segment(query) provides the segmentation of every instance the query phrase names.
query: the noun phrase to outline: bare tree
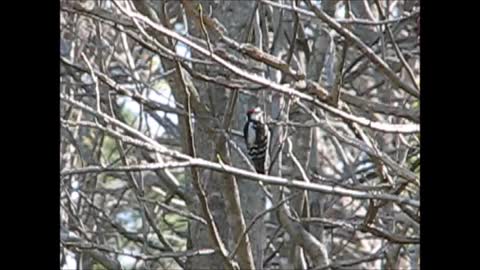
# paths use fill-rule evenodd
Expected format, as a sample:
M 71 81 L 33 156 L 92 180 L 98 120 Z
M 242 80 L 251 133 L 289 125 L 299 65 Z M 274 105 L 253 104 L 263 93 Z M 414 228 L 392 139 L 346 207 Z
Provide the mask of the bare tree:
M 419 0 L 276 0 L 239 1 L 99 0 L 68 1 L 61 0 L 60 74 L 61 164 L 61 262 L 64 269 L 419 269 L 420 180 L 419 75 Z M 247 110 L 257 106 L 263 108 L 272 135 L 267 175 L 257 174 L 247 155 L 243 132 Z

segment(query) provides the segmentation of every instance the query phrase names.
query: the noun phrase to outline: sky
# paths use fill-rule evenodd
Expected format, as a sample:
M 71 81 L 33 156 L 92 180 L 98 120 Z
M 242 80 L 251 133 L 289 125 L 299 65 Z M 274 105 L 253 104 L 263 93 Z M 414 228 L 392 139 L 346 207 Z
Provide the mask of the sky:
M 175 101 L 172 94 L 168 84 L 161 84 L 159 91 L 150 90 L 147 98 L 153 101 L 175 108 Z M 164 130 L 154 119 L 147 114 L 146 117 L 146 121 L 149 126 L 154 133 L 153 136 L 161 136 Z M 135 115 L 138 115 L 140 112 L 140 107 L 137 102 L 133 101 L 129 98 L 124 98 L 120 101 L 126 101 L 125 108 Z M 179 42 L 176 47 L 176 53 L 180 56 L 189 58 L 192 55 L 184 43 Z M 160 60 L 159 56 L 155 56 L 151 59 L 155 64 L 155 69 L 161 72 Z M 185 34 L 185 30 L 182 24 L 177 23 L 175 26 L 175 30 L 181 34 Z M 169 113 L 167 116 L 174 124 L 178 124 L 178 118 L 176 114 Z M 161 118 L 166 114 L 163 112 L 156 112 Z

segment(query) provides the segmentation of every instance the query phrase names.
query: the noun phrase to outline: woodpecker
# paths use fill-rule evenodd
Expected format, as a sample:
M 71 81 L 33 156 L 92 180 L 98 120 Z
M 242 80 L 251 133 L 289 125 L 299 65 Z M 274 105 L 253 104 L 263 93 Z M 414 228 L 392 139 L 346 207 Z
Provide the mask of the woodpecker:
M 267 163 L 269 155 L 270 132 L 265 122 L 263 116 L 263 112 L 260 107 L 256 107 L 247 111 L 247 121 L 244 126 L 244 135 L 246 146 L 247 146 L 248 154 L 252 160 L 257 173 L 266 174 L 267 167 Z

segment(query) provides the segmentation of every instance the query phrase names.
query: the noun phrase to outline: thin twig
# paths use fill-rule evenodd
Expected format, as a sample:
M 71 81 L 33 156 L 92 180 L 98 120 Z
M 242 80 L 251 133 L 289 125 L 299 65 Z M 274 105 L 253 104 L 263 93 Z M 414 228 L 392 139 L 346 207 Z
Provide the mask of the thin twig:
M 299 195 L 303 193 L 302 192 L 298 192 L 294 194 L 293 194 L 282 200 L 273 206 L 269 208 L 264 210 L 256 215 L 250 222 L 249 224 L 240 236 L 235 247 L 229 256 L 233 259 L 239 247 L 242 240 L 247 234 L 256 222 L 262 217 L 266 214 L 274 211 L 280 207 L 280 206 Z
M 395 51 L 397 56 L 400 60 L 416 89 L 419 91 L 420 87 L 410 66 L 407 62 L 402 53 L 399 47 L 391 29 L 389 25 L 385 25 L 388 34 L 392 42 Z M 382 9 L 379 1 L 375 0 L 376 6 L 381 18 L 385 18 L 385 16 Z
M 101 112 L 100 99 L 99 87 L 98 80 L 97 78 L 90 62 L 84 53 L 82 51 L 81 55 L 83 59 L 87 65 L 90 72 L 90 76 L 91 76 L 93 81 L 95 85 L 96 99 L 96 107 L 97 111 Z
M 415 11 L 408 15 L 403 17 L 393 19 L 385 20 L 374 21 L 363 19 L 335 19 L 335 21 L 341 24 L 349 24 L 370 25 L 374 26 L 377 25 L 391 24 L 401 22 L 410 19 L 416 18 L 420 15 L 420 11 Z M 276 8 L 279 8 L 295 12 L 297 14 L 301 14 L 309 17 L 316 18 L 315 13 L 295 6 L 290 6 L 283 4 L 267 0 L 259 0 L 261 3 L 269 5 Z
M 373 63 L 378 67 L 380 71 L 396 85 L 401 88 L 414 97 L 419 98 L 420 94 L 418 90 L 412 87 L 401 80 L 395 73 L 381 58 L 376 55 L 372 49 L 368 46 L 357 36 L 347 29 L 343 27 L 329 16 L 321 10 L 311 3 L 311 0 L 305 0 L 310 9 L 312 9 L 319 19 L 323 21 L 330 27 L 350 41 L 354 45 L 360 49 L 370 60 Z

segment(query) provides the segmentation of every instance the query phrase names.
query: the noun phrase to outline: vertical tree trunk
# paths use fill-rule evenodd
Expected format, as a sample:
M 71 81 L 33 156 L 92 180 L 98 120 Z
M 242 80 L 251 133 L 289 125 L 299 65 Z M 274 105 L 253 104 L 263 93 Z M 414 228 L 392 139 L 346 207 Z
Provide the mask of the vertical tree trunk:
M 223 121 L 226 106 L 234 90 L 224 88 L 214 84 L 210 84 L 200 81 L 194 81 L 199 92 L 201 101 L 210 108 L 210 115 L 214 120 L 199 120 L 195 125 L 197 149 L 200 157 L 217 161 L 217 151 L 223 149 L 223 154 L 227 154 L 225 147 L 219 147 L 215 143 L 223 134 L 212 134 L 204 127 L 217 128 Z M 232 1 L 226 2 L 198 1 L 202 6 L 203 12 L 211 17 L 216 19 L 228 29 L 228 36 L 239 42 L 244 42 L 239 38 L 243 36 L 255 4 L 253 1 Z M 226 244 L 230 252 L 236 245 L 234 230 L 239 224 L 229 224 L 229 220 L 225 202 L 229 198 L 224 198 L 223 188 L 228 179 L 228 175 L 215 172 L 206 172 L 202 174 L 202 180 L 207 190 L 209 203 L 221 234 L 222 239 Z M 265 208 L 265 198 L 257 182 L 243 181 L 237 177 L 240 196 L 240 200 L 246 225 L 250 223 L 254 216 Z M 248 233 L 254 261 L 255 269 L 262 269 L 264 228 L 263 220 L 259 220 Z M 187 263 L 188 269 L 223 269 L 223 262 L 218 255 L 191 257 Z M 210 246 L 205 226 L 193 221 L 190 225 L 190 248 L 195 249 Z M 237 101 L 230 127 L 236 130 L 242 130 L 245 119 L 245 112 L 253 105 L 250 99 L 240 96 Z M 219 74 L 226 74 L 225 70 L 216 67 L 194 64 L 193 69 L 213 77 Z M 194 17 L 188 16 L 189 34 L 205 40 L 203 32 L 199 29 Z M 237 155 L 231 154 L 231 161 L 234 166 L 242 167 L 243 162 Z M 209 32 L 209 37 L 213 48 L 218 37 Z M 244 141 L 240 138 L 233 138 L 239 146 L 244 146 Z M 196 57 L 197 52 L 193 51 L 191 56 Z M 197 6 L 197 1 L 192 4 Z

